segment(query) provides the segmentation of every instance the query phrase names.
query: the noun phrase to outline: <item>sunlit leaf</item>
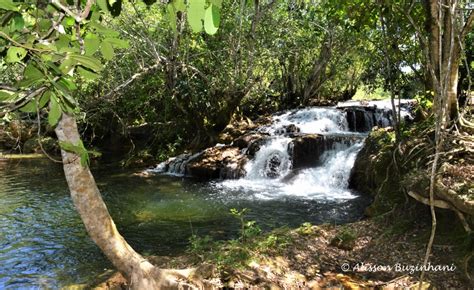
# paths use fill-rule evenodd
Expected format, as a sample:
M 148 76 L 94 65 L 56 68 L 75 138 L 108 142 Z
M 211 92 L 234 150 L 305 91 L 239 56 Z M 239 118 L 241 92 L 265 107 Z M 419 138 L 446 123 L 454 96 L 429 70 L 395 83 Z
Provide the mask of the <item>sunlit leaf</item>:
M 0 9 L 14 11 L 18 11 L 18 8 L 16 4 L 11 0 L 0 0 Z
M 102 42 L 100 49 L 103 56 L 106 60 L 111 60 L 114 58 L 115 54 L 112 44 L 109 42 L 104 42 L 106 41 Z
M 107 0 L 97 0 L 97 4 L 101 10 L 107 12 L 108 10 Z
M 184 12 L 186 9 L 186 5 L 184 1 L 185 0 L 174 0 L 172 3 L 176 11 Z
M 22 60 L 26 55 L 27 54 L 27 50 L 21 47 L 18 47 L 12 46 L 7 50 L 6 61 L 6 62 L 11 63 L 18 62 Z
M 222 0 L 210 0 L 211 3 L 215 6 L 220 9 L 222 6 Z
M 97 79 L 100 75 L 92 72 L 88 70 L 78 66 L 77 71 L 84 79 L 93 80 Z
M 6 102 L 14 99 L 14 98 L 18 95 L 13 92 L 8 91 L 4 90 L 0 90 L 0 102 Z
M 188 22 L 192 29 L 196 33 L 201 31 L 203 27 L 203 23 L 202 22 L 204 18 L 205 12 L 205 0 L 194 0 L 189 2 L 188 13 Z
M 76 54 L 72 54 L 71 53 L 70 58 L 74 60 L 79 64 L 92 70 L 96 72 L 100 71 L 104 68 L 99 60 L 100 59 L 95 58 L 91 56 L 88 56 Z
M 99 49 L 100 45 L 100 40 L 95 35 L 89 34 L 84 39 L 84 43 L 85 53 L 87 56 L 91 56 L 92 55 Z
M 205 14 L 204 23 L 205 32 L 211 35 L 216 33 L 218 29 L 220 22 L 220 14 L 219 10 L 215 5 L 211 4 L 206 10 Z
M 62 111 L 57 99 L 56 95 L 52 92 L 51 91 L 50 104 L 50 110 L 48 116 L 48 122 L 50 126 L 55 127 L 58 122 L 62 114 Z

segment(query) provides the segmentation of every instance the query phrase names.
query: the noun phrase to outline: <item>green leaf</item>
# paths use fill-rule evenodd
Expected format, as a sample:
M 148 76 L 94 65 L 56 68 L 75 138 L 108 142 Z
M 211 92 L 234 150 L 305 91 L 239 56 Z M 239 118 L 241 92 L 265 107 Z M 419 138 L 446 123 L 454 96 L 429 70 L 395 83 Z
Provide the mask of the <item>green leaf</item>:
M 107 0 L 97 0 L 97 3 L 99 7 L 102 11 L 107 12 L 109 11 L 107 3 Z
M 77 66 L 77 71 L 84 79 L 93 80 L 97 79 L 100 75 L 92 72 L 79 66 L 78 68 Z
M 37 101 L 38 103 L 39 109 L 43 108 L 48 102 L 50 97 L 49 94 L 43 93 L 43 94 L 38 100 L 38 97 L 33 99 L 24 106 L 19 109 L 22 112 L 35 113 L 38 111 L 37 106 Z
M 17 94 L 13 92 L 4 90 L 0 90 L 0 102 L 5 102 L 9 101 L 13 99 L 17 96 Z
M 42 72 L 31 63 L 29 63 L 26 68 L 24 72 L 24 77 L 30 80 L 37 81 L 37 80 L 44 79 L 44 76 Z
M 18 8 L 12 0 L 0 0 L 0 9 L 13 11 L 17 11 L 19 10 Z
M 70 91 L 74 91 L 77 90 L 77 85 L 76 87 L 75 83 L 70 80 L 66 78 L 63 77 L 59 79 L 57 83 L 65 87 Z
M 63 52 L 69 48 L 70 40 L 70 38 L 64 35 L 60 35 L 58 39 L 54 43 L 56 47 L 58 52 Z
M 222 0 L 210 0 L 210 3 L 214 5 L 215 6 L 220 9 L 221 7 L 222 9 Z
M 101 52 L 103 56 L 106 60 L 111 60 L 113 59 L 115 55 L 113 47 L 111 43 L 109 42 L 105 42 L 104 40 L 101 45 Z
M 97 36 L 90 34 L 88 34 L 84 39 L 84 41 L 85 55 L 90 56 L 92 55 L 99 49 L 100 45 L 100 41 Z
M 72 17 L 69 16 L 65 18 L 62 22 L 65 27 L 70 27 L 74 25 L 75 23 L 75 19 Z
M 51 92 L 49 91 L 47 91 L 43 93 L 38 103 L 40 109 L 46 106 L 46 105 L 49 101 L 50 100 Z
M 125 48 L 123 49 L 129 48 L 129 42 L 126 40 L 124 40 L 116 38 L 108 38 L 104 39 L 104 42 L 108 42 L 114 46 L 114 47 L 119 48 Z
M 13 18 L 13 22 L 14 30 L 19 31 L 23 29 L 25 24 L 24 20 L 22 16 L 23 15 L 17 15 Z
M 79 64 L 92 70 L 95 72 L 102 71 L 103 67 L 101 63 L 98 59 L 91 56 L 82 55 L 76 54 L 72 54 L 71 53 L 70 58 L 74 60 Z
M 35 113 L 37 111 L 36 106 L 36 100 L 34 99 L 30 101 L 27 104 L 20 108 L 19 107 L 19 111 L 24 112 L 31 113 Z
M 212 35 L 216 33 L 218 29 L 220 22 L 220 15 L 219 8 L 218 7 L 212 4 L 206 9 L 204 21 L 204 26 L 206 33 Z
M 185 0 L 174 0 L 172 3 L 176 11 L 183 12 L 186 10 L 186 5 L 184 1 Z
M 86 168 L 89 164 L 89 159 L 88 152 L 85 148 L 81 140 L 80 139 L 77 145 L 67 142 L 59 141 L 60 148 L 68 152 L 74 153 L 80 157 L 81 165 Z
M 17 85 L 21 87 L 26 87 L 28 88 L 41 82 L 45 80 L 45 77 L 42 72 L 38 69 L 37 69 L 33 64 L 29 63 L 24 72 L 24 78 L 19 81 Z
M 101 24 L 97 21 L 91 21 L 90 24 L 97 32 L 105 36 L 114 37 L 115 37 L 119 36 L 119 32 L 116 31 L 112 29 L 107 28 Z
M 59 82 L 53 82 L 53 84 L 57 91 L 59 95 L 60 96 L 64 97 L 64 101 L 63 104 L 65 109 L 66 109 L 69 113 L 67 104 L 70 104 L 71 113 L 73 111 L 73 107 L 77 107 L 77 101 L 73 98 L 71 94 L 71 90 L 68 87 L 67 83 L 65 82 L 57 81 Z
M 6 62 L 11 63 L 19 62 L 20 61 L 26 56 L 27 52 L 26 48 L 25 50 L 24 48 L 11 46 L 8 50 L 7 53 L 6 58 Z
M 167 17 L 169 22 L 172 29 L 175 33 L 177 32 L 177 28 L 176 13 L 174 6 L 170 4 L 168 4 L 167 7 Z
M 76 62 L 73 60 L 69 58 L 67 58 L 62 62 L 61 63 L 59 67 L 59 70 L 65 75 L 66 75 L 70 74 L 73 69 Z
M 62 111 L 58 101 L 57 98 L 53 92 L 51 92 L 50 103 L 50 110 L 48 116 L 48 122 L 53 128 L 58 123 L 60 118 L 62 114 Z
M 204 17 L 205 13 L 205 0 L 193 0 L 189 2 L 188 13 L 188 22 L 192 29 L 196 33 L 201 31 L 203 26 L 202 21 Z

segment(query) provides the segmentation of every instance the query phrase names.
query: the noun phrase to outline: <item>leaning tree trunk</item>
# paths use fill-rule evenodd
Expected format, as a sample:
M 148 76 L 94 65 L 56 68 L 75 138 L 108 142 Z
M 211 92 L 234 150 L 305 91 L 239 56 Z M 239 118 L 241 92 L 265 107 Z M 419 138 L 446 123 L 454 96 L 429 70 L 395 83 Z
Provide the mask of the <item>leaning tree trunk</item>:
M 132 248 L 119 233 L 101 196 L 97 186 L 89 168 L 81 165 L 80 158 L 77 154 L 63 150 L 61 151 L 64 172 L 73 202 L 82 220 L 89 235 L 96 244 L 119 271 L 124 274 L 129 282 L 132 289 L 153 289 L 178 288 L 175 278 L 179 276 L 185 278 L 191 270 L 176 271 L 157 268 L 145 259 Z M 80 136 L 78 132 L 75 117 L 64 113 L 55 130 L 58 140 L 62 142 L 71 143 L 75 145 L 80 142 Z

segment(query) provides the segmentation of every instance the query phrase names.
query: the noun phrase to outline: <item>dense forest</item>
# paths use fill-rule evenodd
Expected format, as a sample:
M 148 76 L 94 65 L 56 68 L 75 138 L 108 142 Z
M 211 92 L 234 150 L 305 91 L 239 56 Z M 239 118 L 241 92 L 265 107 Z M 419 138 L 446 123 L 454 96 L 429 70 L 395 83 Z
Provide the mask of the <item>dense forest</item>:
M 0 288 L 66 287 L 125 289 L 231 288 L 408 287 L 466 288 L 474 286 L 474 161 L 472 70 L 474 66 L 474 5 L 468 1 L 444 0 L 351 1 L 327 0 L 261 0 L 245 1 L 201 0 L 139 1 L 105 0 L 0 0 L 0 184 L 0 227 L 5 233 L 5 245 L 0 247 L 0 259 L 26 268 L 16 272 L 16 266 L 0 268 Z M 12 245 L 18 240 L 29 241 L 24 227 L 31 203 L 10 199 L 16 194 L 28 201 L 31 194 L 44 195 L 45 209 L 35 211 L 31 220 L 53 230 L 56 221 L 37 219 L 44 214 L 59 215 L 48 192 L 63 193 L 70 194 L 66 202 L 78 211 L 70 214 L 84 225 L 70 222 L 71 230 L 89 235 L 73 242 L 93 240 L 91 263 L 97 253 L 103 260 L 91 275 L 60 274 L 79 277 L 61 280 L 52 265 L 34 266 L 21 258 L 23 251 L 37 253 L 36 247 Z M 67 231 L 58 234 L 58 245 L 69 239 Z M 150 236 L 131 235 L 143 226 Z M 39 265 L 51 258 L 42 252 Z M 100 276 L 98 272 L 108 267 L 114 270 Z M 64 173 L 53 173 L 58 163 Z M 149 234 L 160 229 L 161 236 Z

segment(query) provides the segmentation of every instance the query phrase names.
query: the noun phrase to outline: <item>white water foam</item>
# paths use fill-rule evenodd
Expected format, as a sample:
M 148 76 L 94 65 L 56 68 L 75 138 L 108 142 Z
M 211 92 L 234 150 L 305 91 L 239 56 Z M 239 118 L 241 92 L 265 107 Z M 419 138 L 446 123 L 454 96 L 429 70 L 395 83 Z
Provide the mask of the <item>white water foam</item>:
M 262 174 L 262 162 L 265 158 L 264 154 L 270 154 L 274 153 L 270 149 L 262 148 L 262 156 L 255 157 L 260 161 L 250 162 L 248 165 L 250 174 L 243 178 L 235 180 L 226 180 L 215 183 L 214 186 L 222 191 L 241 192 L 245 194 L 239 194 L 238 198 L 251 199 L 280 199 L 284 197 L 307 199 L 338 200 L 346 200 L 358 197 L 347 188 L 349 176 L 355 160 L 357 153 L 362 146 L 362 141 L 350 146 L 339 144 L 333 149 L 324 153 L 321 159 L 321 165 L 311 168 L 304 169 L 297 172 L 292 176 L 289 170 L 285 171 L 279 178 L 269 178 Z M 274 141 L 269 146 L 275 150 L 277 141 Z
M 328 133 L 343 133 L 349 130 L 345 112 L 332 108 L 307 108 L 299 110 L 287 112 L 273 117 L 273 124 L 263 128 L 263 131 L 272 134 L 274 134 L 284 126 L 294 124 L 299 128 L 301 133 L 315 133 L 319 134 Z

